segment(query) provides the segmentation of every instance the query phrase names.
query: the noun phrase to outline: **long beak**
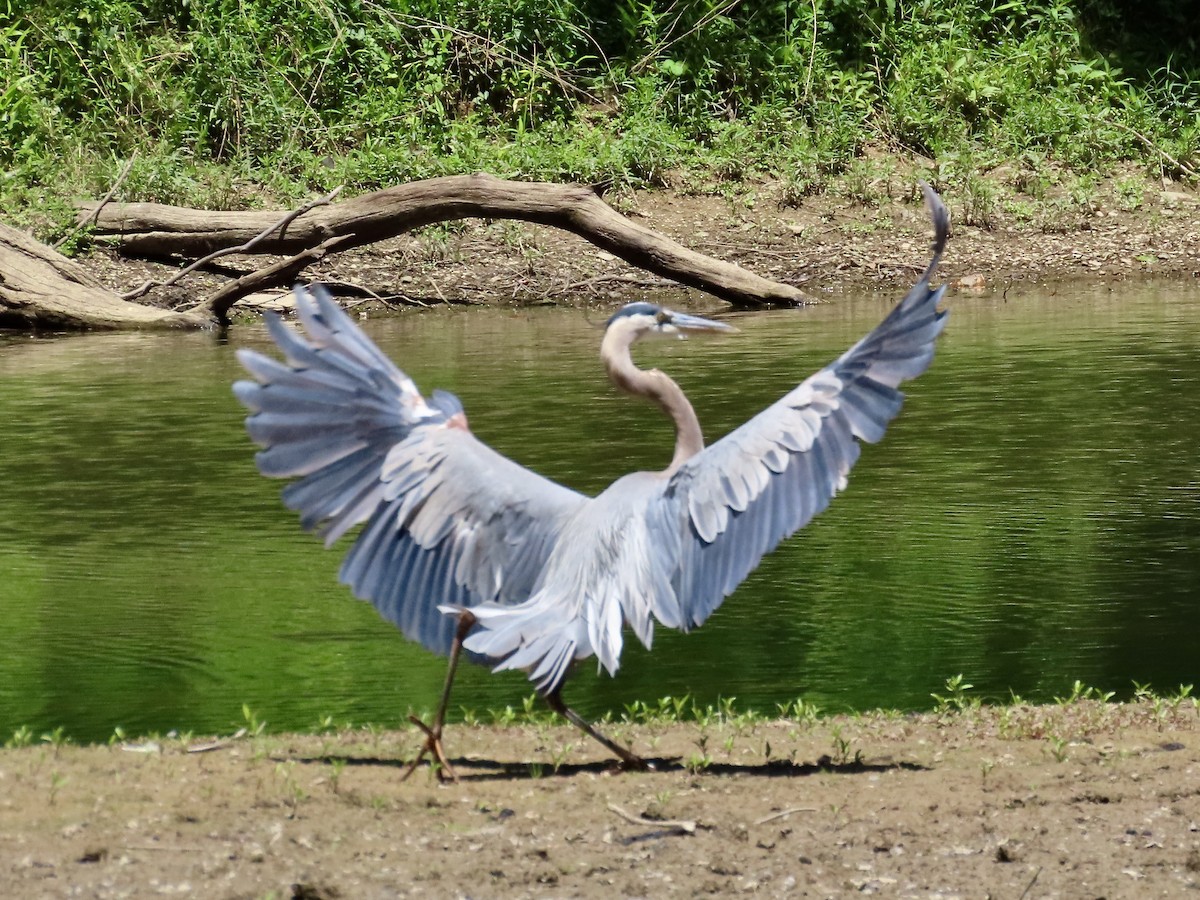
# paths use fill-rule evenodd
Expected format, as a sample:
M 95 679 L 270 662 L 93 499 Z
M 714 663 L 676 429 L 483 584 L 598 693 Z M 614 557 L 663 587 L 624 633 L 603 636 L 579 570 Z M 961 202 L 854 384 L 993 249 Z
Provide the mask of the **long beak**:
M 671 324 L 681 332 L 712 332 L 716 331 L 727 332 L 738 331 L 735 327 L 724 322 L 683 313 L 671 313 Z

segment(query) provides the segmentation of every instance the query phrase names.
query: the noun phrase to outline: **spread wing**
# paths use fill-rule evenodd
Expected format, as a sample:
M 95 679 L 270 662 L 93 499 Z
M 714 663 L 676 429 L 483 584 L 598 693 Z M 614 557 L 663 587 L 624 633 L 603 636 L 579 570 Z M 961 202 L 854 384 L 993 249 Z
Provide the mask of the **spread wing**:
M 296 305 L 304 336 L 297 333 L 272 314 L 267 319 L 269 334 L 285 355 L 283 363 L 248 349 L 238 350 L 238 359 L 256 380 L 236 382 L 233 392 L 251 412 L 245 423 L 250 436 L 263 448 L 255 458 L 264 476 L 300 478 L 283 491 L 284 504 L 300 513 L 302 526 L 323 535 L 327 547 L 359 523 L 367 522 L 342 564 L 339 578 L 409 637 L 435 652 L 449 653 L 456 622 L 436 607 L 518 602 L 527 596 L 563 524 L 587 499 L 530 471 L 493 451 L 470 433 L 458 398 L 440 391 L 425 399 L 411 380 L 391 362 L 318 285 L 310 291 L 296 287 Z
M 661 500 L 650 509 L 650 528 L 672 591 L 659 590 L 650 610 L 664 625 L 687 630 L 702 623 L 760 562 L 763 556 L 825 509 L 836 493 L 845 487 L 847 475 L 859 456 L 860 441 L 877 442 L 901 408 L 903 397 L 897 385 L 922 373 L 932 361 L 935 340 L 945 324 L 945 314 L 936 308 L 945 288 L 931 289 L 928 283 L 944 250 L 950 217 L 936 194 L 923 184 L 936 233 L 933 257 L 923 276 L 881 324 L 832 363 L 814 374 L 777 402 L 682 465 L 667 482 Z

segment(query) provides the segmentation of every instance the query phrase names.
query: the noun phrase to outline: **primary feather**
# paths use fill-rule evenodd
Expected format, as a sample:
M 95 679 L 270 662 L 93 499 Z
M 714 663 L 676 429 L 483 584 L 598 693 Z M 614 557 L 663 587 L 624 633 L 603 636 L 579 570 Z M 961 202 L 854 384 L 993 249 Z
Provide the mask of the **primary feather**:
M 437 611 L 438 605 L 466 606 L 481 602 L 513 603 L 526 599 L 562 521 L 586 499 L 512 462 L 476 439 L 468 429 L 459 399 L 439 390 L 426 401 L 411 380 L 390 362 L 320 286 L 294 291 L 303 336 L 269 314 L 269 334 L 286 355 L 283 364 L 247 348 L 238 352 L 239 359 L 256 380 L 235 383 L 235 395 L 251 412 L 246 422 L 251 437 L 264 448 L 255 457 L 263 475 L 301 478 L 283 490 L 284 504 L 300 513 L 302 525 L 323 535 L 327 546 L 356 525 L 367 522 L 342 564 L 339 578 L 408 636 L 436 653 L 449 653 L 455 628 L 453 620 Z

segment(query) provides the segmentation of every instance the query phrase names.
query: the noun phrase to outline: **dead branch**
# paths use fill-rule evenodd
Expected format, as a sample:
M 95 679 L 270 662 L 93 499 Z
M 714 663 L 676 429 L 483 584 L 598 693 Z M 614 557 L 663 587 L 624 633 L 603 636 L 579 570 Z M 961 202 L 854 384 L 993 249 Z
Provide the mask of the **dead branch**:
M 243 276 L 223 287 L 208 299 L 191 310 L 207 307 L 214 319 L 223 326 L 229 324 L 228 310 L 240 299 L 252 293 L 294 281 L 302 270 L 312 263 L 320 261 L 347 238 L 343 236 L 330 238 L 316 247 L 304 251 Z
M 323 197 L 314 200 L 287 214 L 244 244 L 236 247 L 224 248 L 213 252 L 191 264 L 164 282 L 148 281 L 138 288 L 121 295 L 124 300 L 133 300 L 143 296 L 153 288 L 170 286 L 176 284 L 189 274 L 225 255 L 251 252 L 255 246 L 277 230 L 282 234 L 290 223 L 303 214 L 316 207 L 329 204 L 343 190 L 341 185 Z M 222 316 L 228 307 L 217 315 Z
M 137 153 L 135 149 L 110 188 L 101 199 L 96 209 L 97 213 L 109 203 L 121 185 L 129 175 L 137 158 Z M 87 227 L 94 219 L 94 215 L 77 222 L 75 226 L 52 245 L 54 249 L 58 249 L 83 228 Z
M 97 329 L 175 327 L 202 327 L 213 324 L 207 317 L 178 313 L 125 301 L 101 284 L 76 263 L 20 231 L 0 223 L 0 325 L 16 325 L 27 328 L 68 328 Z
M 657 820 L 631 814 L 616 804 L 607 803 L 608 809 L 631 824 L 654 827 L 667 832 L 682 834 L 694 834 L 698 826 L 697 822 L 689 820 L 672 821 L 668 820 Z
M 798 812 L 815 812 L 818 810 L 814 807 L 793 807 L 763 817 L 752 823 L 757 826 L 762 825 L 781 818 L 784 818 Z
M 522 220 L 569 231 L 637 267 L 712 294 L 741 307 L 799 304 L 809 299 L 800 289 L 760 277 L 734 264 L 703 255 L 617 213 L 590 188 L 584 185 L 515 182 L 479 174 L 419 180 L 302 212 L 283 230 L 276 229 L 278 213 L 257 211 L 215 212 L 145 203 L 82 207 L 81 218 L 96 216 L 96 238 L 113 240 L 126 254 L 156 257 L 171 254 L 209 254 L 230 248 L 243 248 L 239 252 L 293 255 L 286 265 L 252 274 L 254 290 L 283 284 L 300 270 L 291 265 L 313 252 L 338 252 L 388 239 L 422 226 L 464 218 Z M 208 301 L 218 319 L 227 312 L 214 297 Z M 231 295 L 221 291 L 220 302 L 225 304 Z

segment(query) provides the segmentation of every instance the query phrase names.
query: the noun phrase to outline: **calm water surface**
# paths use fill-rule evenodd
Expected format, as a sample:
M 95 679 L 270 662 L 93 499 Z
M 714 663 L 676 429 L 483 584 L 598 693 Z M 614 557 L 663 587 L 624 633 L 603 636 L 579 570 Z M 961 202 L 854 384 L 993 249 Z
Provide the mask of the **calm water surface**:
M 1107 291 L 958 299 L 932 370 L 909 387 L 909 403 L 882 443 L 865 450 L 846 491 L 823 516 L 773 554 L 704 627 L 688 637 L 659 629 L 653 654 L 630 642 L 618 678 L 597 677 L 590 665 L 567 687 L 567 699 L 588 715 L 672 693 L 711 702 L 724 695 L 763 712 L 801 696 L 828 709 L 927 708 L 947 677 L 961 672 L 984 696 L 1049 699 L 1079 680 L 1127 695 L 1135 680 L 1165 690 L 1200 679 L 1200 291 L 1185 285 L 1153 285 Z M 335 581 L 345 543 L 325 552 L 277 500 L 281 484 L 258 477 L 230 383 L 240 375 L 236 346 L 266 346 L 262 329 L 243 327 L 226 343 L 205 335 L 93 335 L 38 339 L 0 336 L 0 741 L 23 723 L 38 731 L 60 726 L 78 740 L 105 739 L 117 725 L 128 731 L 227 731 L 241 722 L 244 702 L 275 728 L 310 728 L 322 718 L 389 724 L 436 703 L 445 663 L 405 640 Z M 596 358 L 599 335 L 578 312 L 441 311 L 367 323 L 367 331 L 427 390 L 441 386 L 461 395 L 477 435 L 526 465 L 588 493 L 628 470 L 665 466 L 673 444 L 670 428 L 652 408 L 618 396 L 605 382 Z M 738 336 L 645 346 L 638 358 L 671 372 L 689 393 L 711 441 L 759 410 L 868 331 L 886 311 L 890 298 L 849 298 L 808 310 L 741 316 Z M 518 704 L 531 690 L 522 675 L 468 667 L 458 682 L 455 705 L 480 711 Z

